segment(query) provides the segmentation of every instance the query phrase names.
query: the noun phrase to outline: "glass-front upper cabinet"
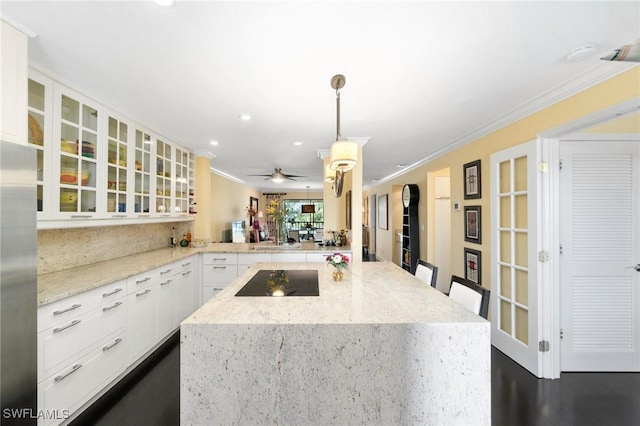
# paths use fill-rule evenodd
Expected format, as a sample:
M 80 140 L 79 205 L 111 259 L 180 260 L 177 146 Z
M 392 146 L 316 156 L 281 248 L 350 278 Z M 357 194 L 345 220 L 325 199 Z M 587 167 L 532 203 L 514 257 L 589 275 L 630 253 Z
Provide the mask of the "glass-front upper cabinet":
M 156 146 L 156 212 L 162 214 L 172 214 L 171 204 L 172 190 L 171 191 L 172 173 L 172 146 L 168 143 L 158 139 Z
M 39 79 L 32 73 L 29 74 L 33 77 L 28 79 L 28 143 L 35 146 L 37 159 L 37 203 L 36 207 L 39 218 L 50 204 L 50 191 L 45 191 L 45 173 L 49 173 L 49 162 L 51 138 L 51 129 L 49 120 L 51 112 L 51 84 L 46 84 L 44 79 Z
M 189 163 L 189 152 L 181 148 L 176 147 L 175 151 L 176 155 L 175 162 L 175 213 L 182 215 L 188 214 L 189 210 Z
M 68 90 L 57 87 L 55 91 L 55 116 L 57 120 L 55 131 L 58 140 L 54 164 L 54 174 L 58 174 L 58 211 L 71 218 L 87 218 L 96 217 L 98 199 L 97 194 L 97 173 L 99 157 L 99 151 L 97 150 L 99 117 L 98 109 L 85 100 L 79 95 Z
M 128 155 L 128 133 L 129 127 L 127 123 L 109 115 L 108 120 L 107 149 L 107 175 L 106 190 L 107 198 L 106 211 L 113 216 L 125 216 L 129 209 L 127 205 L 128 173 L 127 173 L 129 164 Z
M 151 168 L 151 160 L 152 140 L 151 135 L 136 128 L 135 133 L 135 147 L 134 162 L 135 166 L 134 177 L 134 211 L 140 217 L 144 217 L 149 216 L 150 200 Z

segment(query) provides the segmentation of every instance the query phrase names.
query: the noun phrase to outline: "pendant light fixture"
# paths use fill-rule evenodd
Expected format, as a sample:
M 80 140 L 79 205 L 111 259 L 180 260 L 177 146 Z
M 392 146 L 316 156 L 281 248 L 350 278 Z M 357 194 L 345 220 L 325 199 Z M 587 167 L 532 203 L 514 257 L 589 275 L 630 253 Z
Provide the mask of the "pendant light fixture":
M 333 187 L 335 196 L 340 197 L 342 193 L 344 174 L 355 166 L 357 161 L 358 144 L 342 139 L 340 131 L 340 89 L 344 87 L 346 80 L 343 75 L 338 74 L 332 77 L 331 82 L 331 86 L 336 92 L 336 108 L 337 124 L 336 141 L 332 144 L 330 152 L 330 161 L 329 166 L 331 170 L 335 171 L 335 175 Z

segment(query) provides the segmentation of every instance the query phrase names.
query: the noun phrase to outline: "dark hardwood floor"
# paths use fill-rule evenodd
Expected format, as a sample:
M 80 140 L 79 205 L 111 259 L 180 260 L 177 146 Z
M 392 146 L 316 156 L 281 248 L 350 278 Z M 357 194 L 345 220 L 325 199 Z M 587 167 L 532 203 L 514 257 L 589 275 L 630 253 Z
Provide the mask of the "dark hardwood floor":
M 574 426 L 613 426 L 640 425 L 640 373 L 563 373 L 560 380 L 539 380 L 499 351 L 492 347 L 492 424 L 502 426 L 540 426 L 551 425 Z M 72 426 L 87 425 L 111 426 L 116 425 L 179 425 L 179 339 L 177 333 L 147 362 L 141 365 L 116 387 L 73 422 Z

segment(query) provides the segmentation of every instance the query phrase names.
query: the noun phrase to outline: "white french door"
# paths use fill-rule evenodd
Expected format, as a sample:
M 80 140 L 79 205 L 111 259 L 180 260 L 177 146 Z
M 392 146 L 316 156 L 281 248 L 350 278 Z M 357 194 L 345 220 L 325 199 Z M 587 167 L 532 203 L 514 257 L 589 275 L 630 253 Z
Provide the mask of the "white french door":
M 531 141 L 491 155 L 490 159 L 491 179 L 491 265 L 492 269 L 491 296 L 491 334 L 492 344 L 532 373 L 538 377 L 540 369 L 538 335 L 538 300 L 539 296 L 538 235 L 539 178 L 538 165 L 539 150 L 537 141 Z
M 582 141 L 560 142 L 560 156 L 562 163 L 560 178 L 560 238 L 561 244 L 560 273 L 561 371 L 640 371 L 640 272 L 633 268 L 640 263 L 640 141 Z

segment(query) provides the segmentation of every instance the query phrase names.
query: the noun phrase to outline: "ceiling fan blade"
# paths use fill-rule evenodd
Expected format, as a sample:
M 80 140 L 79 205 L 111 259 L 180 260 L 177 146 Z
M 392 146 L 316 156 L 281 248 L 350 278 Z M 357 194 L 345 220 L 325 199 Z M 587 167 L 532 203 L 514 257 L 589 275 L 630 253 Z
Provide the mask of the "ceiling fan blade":
M 273 175 L 271 174 L 252 174 L 250 175 L 246 175 L 249 176 L 255 176 L 270 177 Z
M 288 178 L 295 177 L 299 177 L 297 178 L 304 177 L 308 177 L 306 176 L 298 175 L 286 174 L 282 174 L 286 177 Z

